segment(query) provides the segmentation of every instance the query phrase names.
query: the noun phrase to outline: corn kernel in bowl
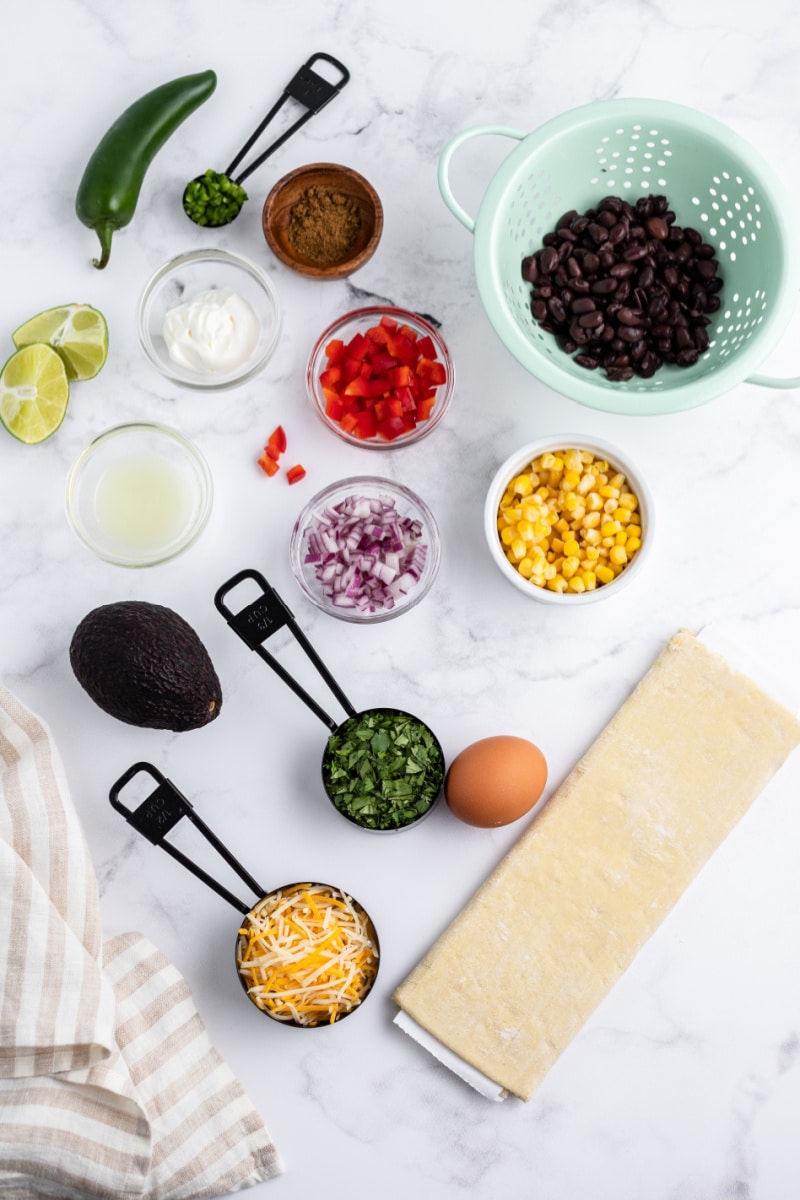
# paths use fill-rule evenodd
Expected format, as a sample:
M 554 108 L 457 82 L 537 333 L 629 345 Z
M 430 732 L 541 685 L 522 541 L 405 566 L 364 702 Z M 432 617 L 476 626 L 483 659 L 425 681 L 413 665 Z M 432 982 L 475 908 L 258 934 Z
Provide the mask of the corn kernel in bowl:
M 630 569 L 647 541 L 652 517 L 649 495 L 643 480 L 616 460 L 611 448 L 595 440 L 591 449 L 544 439 L 520 450 L 497 473 L 488 494 L 485 512 L 486 532 L 492 554 L 505 574 L 524 592 L 562 603 L 573 597 L 588 601 Z

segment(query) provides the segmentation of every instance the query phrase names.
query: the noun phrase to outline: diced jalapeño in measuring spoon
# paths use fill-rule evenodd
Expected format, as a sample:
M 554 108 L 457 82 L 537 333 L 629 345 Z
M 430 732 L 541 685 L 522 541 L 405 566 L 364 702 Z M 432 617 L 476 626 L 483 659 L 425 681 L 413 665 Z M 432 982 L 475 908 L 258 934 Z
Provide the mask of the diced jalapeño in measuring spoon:
M 183 197 L 183 205 L 186 215 L 198 225 L 208 227 L 217 227 L 226 225 L 237 217 L 248 196 L 243 187 L 226 174 L 209 169 L 204 174 L 193 179 L 186 187 Z

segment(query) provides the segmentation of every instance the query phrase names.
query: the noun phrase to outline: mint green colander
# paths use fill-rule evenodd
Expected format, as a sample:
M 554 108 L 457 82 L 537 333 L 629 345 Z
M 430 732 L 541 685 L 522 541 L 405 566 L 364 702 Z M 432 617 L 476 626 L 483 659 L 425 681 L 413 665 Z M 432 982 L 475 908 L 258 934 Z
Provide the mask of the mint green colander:
M 775 388 L 800 388 L 800 377 L 783 380 L 754 373 L 784 333 L 795 306 L 800 280 L 800 251 L 796 218 L 778 177 L 747 142 L 721 123 L 682 105 L 644 99 L 601 102 L 570 110 L 528 134 L 496 124 L 476 127 L 452 137 L 439 158 L 439 188 L 449 209 L 474 236 L 474 265 L 479 297 L 498 336 L 522 365 L 547 386 L 589 407 L 617 413 L 650 415 L 682 411 L 702 404 L 745 381 Z M 694 226 L 716 249 L 723 284 L 721 308 L 708 328 L 710 347 L 693 367 L 664 366 L 648 379 L 613 382 L 576 364 L 535 321 L 530 310 L 531 288 L 521 277 L 521 259 L 541 247 L 543 239 L 564 211 L 588 209 L 609 193 L 633 200 L 644 194 L 666 194 L 680 226 Z M 458 204 L 450 188 L 449 169 L 454 152 L 471 138 L 496 134 L 520 142 L 490 180 L 475 220 Z

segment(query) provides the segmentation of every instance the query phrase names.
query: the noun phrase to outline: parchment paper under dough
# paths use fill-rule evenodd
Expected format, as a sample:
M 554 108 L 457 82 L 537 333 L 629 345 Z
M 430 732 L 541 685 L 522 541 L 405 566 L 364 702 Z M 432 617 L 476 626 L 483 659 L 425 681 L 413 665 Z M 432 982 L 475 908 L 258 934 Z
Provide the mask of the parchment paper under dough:
M 503 1088 L 526 1100 L 706 862 L 800 740 L 800 721 L 690 633 L 682 630 L 673 637 L 637 687 L 502 862 L 393 995 L 399 1007 L 439 1041 Z

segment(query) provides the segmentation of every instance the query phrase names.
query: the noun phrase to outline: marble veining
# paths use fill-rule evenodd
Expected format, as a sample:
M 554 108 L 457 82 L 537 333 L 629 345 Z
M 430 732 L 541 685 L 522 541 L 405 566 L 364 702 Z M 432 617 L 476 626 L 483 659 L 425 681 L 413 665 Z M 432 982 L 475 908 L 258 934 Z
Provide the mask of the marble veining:
M 583 408 L 540 385 L 505 350 L 482 309 L 474 280 L 471 237 L 441 202 L 436 175 L 439 153 L 453 134 L 481 123 L 527 130 L 570 108 L 597 100 L 649 96 L 692 105 L 732 126 L 775 168 L 793 198 L 800 194 L 800 16 L 790 0 L 758 6 L 735 0 L 497 2 L 478 12 L 454 1 L 275 5 L 249 0 L 104 6 L 93 0 L 43 0 L 5 13 L 1 143 L 5 171 L 0 312 L 6 337 L 32 313 L 76 298 L 98 306 L 109 320 L 110 358 L 98 379 L 74 385 L 65 424 L 49 442 L 28 449 L 0 431 L 0 678 L 54 730 L 94 860 L 107 930 L 140 929 L 185 973 L 212 1037 L 261 1110 L 287 1164 L 287 1174 L 258 1191 L 288 1200 L 350 1197 L 367 1183 L 382 1200 L 499 1200 L 794 1200 L 800 1192 L 800 960 L 797 943 L 800 762 L 795 754 L 731 835 L 528 1102 L 488 1103 L 392 1025 L 391 993 L 526 827 L 479 830 L 458 824 L 442 804 L 419 829 L 384 841 L 345 826 L 320 791 L 324 727 L 229 630 L 212 607 L 217 586 L 250 564 L 267 574 L 355 703 L 405 706 L 433 725 L 448 757 L 488 733 L 516 733 L 541 745 L 549 764 L 548 796 L 616 710 L 673 632 L 717 622 L 797 690 L 800 662 L 797 544 L 800 395 L 743 385 L 707 405 L 673 417 L 627 418 Z M 107 804 L 108 786 L 137 759 L 149 759 L 169 775 L 266 888 L 307 876 L 345 886 L 371 910 L 382 935 L 379 981 L 365 1009 L 330 1031 L 279 1029 L 244 1001 L 232 962 L 237 915 L 126 826 Z M 482 532 L 483 498 L 497 465 L 525 441 L 554 431 L 599 436 L 625 448 L 647 476 L 656 501 L 656 542 L 644 577 L 615 599 L 568 614 L 534 604 L 508 586 L 491 563 Z M 291 576 L 287 540 L 301 504 L 326 483 L 353 474 L 384 474 L 419 490 L 437 516 L 444 541 L 441 574 L 425 602 L 398 620 L 363 630 L 328 619 L 304 601 Z M 65 473 L 84 443 L 108 426 L 140 417 L 176 425 L 202 448 L 214 474 L 215 508 L 202 539 L 178 561 L 132 573 L 96 561 L 74 541 L 62 512 Z M 306 358 L 319 332 L 338 314 L 368 303 L 393 303 L 427 314 L 441 329 L 456 363 L 457 393 L 443 425 L 415 447 L 378 454 L 340 443 L 314 416 L 303 387 Z M 166 258 L 210 244 L 253 258 L 268 272 L 285 309 L 277 353 L 260 377 L 236 391 L 206 396 L 171 387 L 150 368 L 136 341 L 135 306 L 147 278 Z M 173 606 L 198 630 L 219 672 L 225 701 L 218 721 L 180 736 L 124 726 L 105 716 L 76 685 L 66 653 L 74 627 L 92 606 L 130 597 Z M 352 279 L 320 285 L 291 274 L 270 255 L 261 232 L 261 206 L 274 180 L 310 161 L 342 161 L 376 185 L 385 207 L 384 237 L 374 258 Z M 218 90 L 153 160 L 132 225 L 116 235 L 107 271 L 92 269 L 97 239 L 75 219 L 73 198 L 86 160 L 110 121 L 141 93 L 174 76 L 214 67 Z M 343 59 L 353 76 L 341 95 L 247 180 L 250 199 L 235 224 L 211 234 L 187 222 L 179 203 L 185 182 L 209 165 L 222 169 L 303 60 L 320 48 Z M 469 142 L 452 161 L 453 193 L 472 214 L 513 143 L 489 136 Z M 309 475 L 294 488 L 260 473 L 254 459 L 278 422 Z M 762 371 L 798 375 L 799 312 Z

